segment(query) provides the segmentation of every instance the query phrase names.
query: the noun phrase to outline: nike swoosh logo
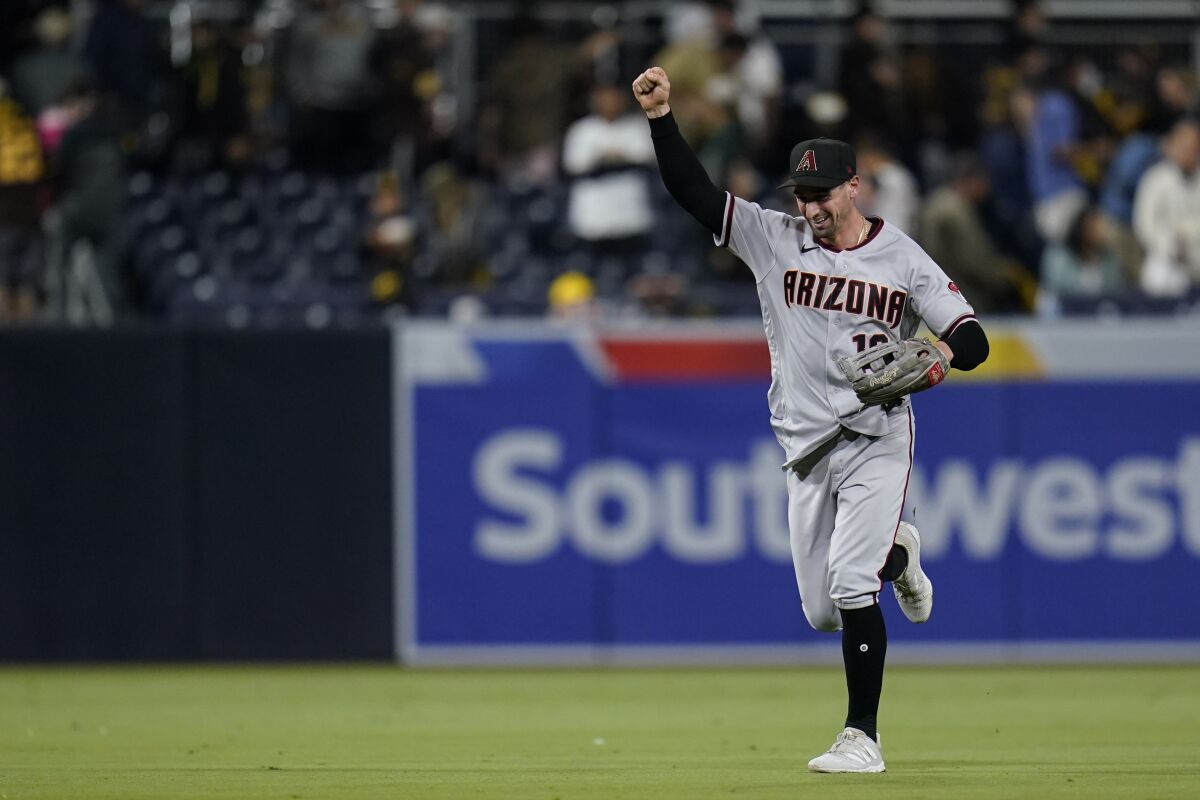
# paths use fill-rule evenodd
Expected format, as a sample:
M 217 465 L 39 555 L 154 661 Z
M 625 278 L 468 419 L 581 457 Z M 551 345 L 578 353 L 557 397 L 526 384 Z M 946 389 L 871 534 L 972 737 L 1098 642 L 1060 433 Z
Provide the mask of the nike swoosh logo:
M 819 249 L 819 245 L 814 245 L 810 246 L 802 246 L 801 251 L 802 253 L 806 253 L 813 250 Z

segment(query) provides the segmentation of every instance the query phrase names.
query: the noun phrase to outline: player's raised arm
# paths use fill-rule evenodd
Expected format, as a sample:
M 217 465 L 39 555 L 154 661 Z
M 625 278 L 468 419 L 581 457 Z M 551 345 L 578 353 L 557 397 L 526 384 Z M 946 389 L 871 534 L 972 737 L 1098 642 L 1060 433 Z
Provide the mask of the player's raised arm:
M 648 117 L 657 160 L 664 185 L 679 205 L 715 235 L 721 235 L 727 195 L 713 185 L 702 165 L 680 133 L 669 106 L 670 83 L 666 72 L 659 67 L 651 67 L 636 78 L 632 83 L 633 94 Z

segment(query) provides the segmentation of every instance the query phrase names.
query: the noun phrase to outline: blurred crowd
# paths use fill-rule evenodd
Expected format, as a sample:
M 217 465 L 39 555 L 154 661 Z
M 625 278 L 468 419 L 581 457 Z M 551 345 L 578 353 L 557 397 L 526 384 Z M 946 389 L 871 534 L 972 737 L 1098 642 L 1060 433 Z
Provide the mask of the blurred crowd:
M 913 236 L 951 274 L 981 314 L 1192 310 L 1200 299 L 1200 82 L 1191 52 L 1159 43 L 1062 46 L 1039 1 L 1019 2 L 992 46 L 912 44 L 866 2 L 852 16 L 817 22 L 837 31 L 836 63 L 823 70 L 809 48 L 776 41 L 749 4 L 725 0 L 664 4 L 661 17 L 633 17 L 618 3 L 551 20 L 537 4 L 519 3 L 511 16 L 468 15 L 454 4 L 414 0 L 264 0 L 231 4 L 110 0 L 15 0 L 0 31 L 0 322 L 110 321 L 143 318 L 242 324 L 325 324 L 371 321 L 395 313 L 470 318 L 487 314 L 623 317 L 754 314 L 757 306 L 748 272 L 675 207 L 659 185 L 647 126 L 628 93 L 631 77 L 653 62 L 672 76 L 672 111 L 715 183 L 766 206 L 794 212 L 788 196 L 774 189 L 793 141 L 821 134 L 849 140 L 857 149 L 863 207 Z

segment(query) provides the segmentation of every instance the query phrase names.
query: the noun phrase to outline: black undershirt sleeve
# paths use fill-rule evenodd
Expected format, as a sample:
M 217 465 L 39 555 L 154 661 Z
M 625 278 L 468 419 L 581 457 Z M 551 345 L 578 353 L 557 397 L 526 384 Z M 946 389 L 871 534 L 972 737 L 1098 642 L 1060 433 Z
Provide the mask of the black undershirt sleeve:
M 944 340 L 954 353 L 951 366 L 960 370 L 969 371 L 985 361 L 989 353 L 989 343 L 982 327 L 976 320 L 968 320 L 960 325 Z
M 727 197 L 725 193 L 714 186 L 700 162 L 681 134 L 672 113 L 660 117 L 649 119 L 650 130 L 662 180 L 668 191 L 678 204 L 715 235 L 721 235 Z

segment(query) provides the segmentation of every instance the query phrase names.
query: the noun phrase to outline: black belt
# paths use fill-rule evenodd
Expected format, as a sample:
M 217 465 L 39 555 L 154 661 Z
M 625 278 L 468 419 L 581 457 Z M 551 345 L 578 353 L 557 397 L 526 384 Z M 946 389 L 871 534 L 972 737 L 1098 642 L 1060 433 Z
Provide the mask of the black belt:
M 806 479 L 815 466 L 822 460 L 842 441 L 852 442 L 864 435 L 842 425 L 836 433 L 808 454 L 792 465 L 791 469 L 802 479 Z

